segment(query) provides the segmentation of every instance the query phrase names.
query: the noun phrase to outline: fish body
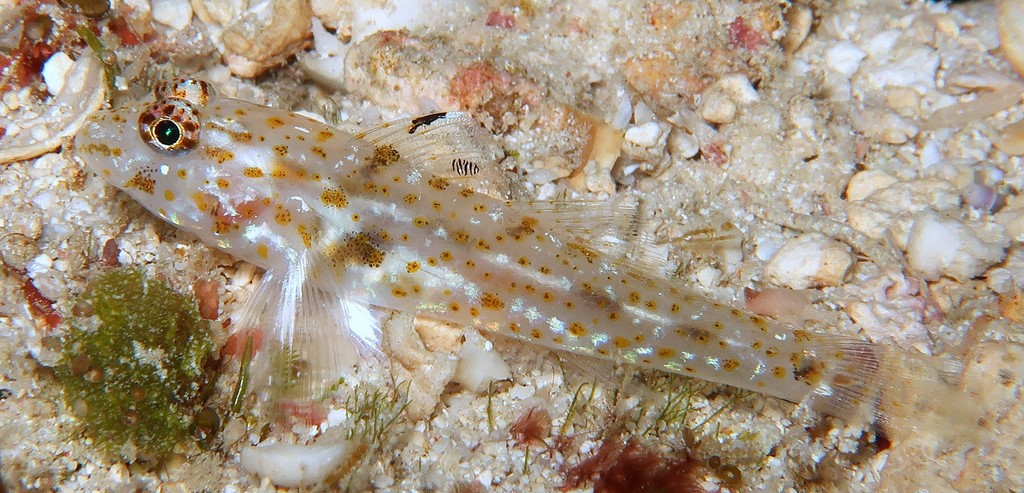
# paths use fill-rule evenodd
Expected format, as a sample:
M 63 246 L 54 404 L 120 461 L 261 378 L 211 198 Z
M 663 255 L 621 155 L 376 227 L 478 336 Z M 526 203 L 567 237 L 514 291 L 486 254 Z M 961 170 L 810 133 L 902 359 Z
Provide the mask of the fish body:
M 355 326 L 370 321 L 366 306 L 406 311 L 448 322 L 473 326 L 551 348 L 622 361 L 753 390 L 796 402 L 812 396 L 826 412 L 849 415 L 877 414 L 887 379 L 889 352 L 875 344 L 798 330 L 706 298 L 604 247 L 568 216 L 588 217 L 583 205 L 507 201 L 479 192 L 481 169 L 489 168 L 462 142 L 473 122 L 462 113 L 440 113 L 388 123 L 354 135 L 298 114 L 217 96 L 207 83 L 188 79 L 159 85 L 152 98 L 96 113 L 75 140 L 75 154 L 104 179 L 124 190 L 158 216 L 233 255 L 267 269 L 252 315 L 238 324 L 260 326 L 289 351 L 302 353 L 333 345 L 330 333 L 371 352 L 379 342 L 375 333 Z M 324 373 L 306 372 L 315 381 L 329 380 L 334 354 L 296 356 Z M 324 324 L 343 327 L 332 332 Z

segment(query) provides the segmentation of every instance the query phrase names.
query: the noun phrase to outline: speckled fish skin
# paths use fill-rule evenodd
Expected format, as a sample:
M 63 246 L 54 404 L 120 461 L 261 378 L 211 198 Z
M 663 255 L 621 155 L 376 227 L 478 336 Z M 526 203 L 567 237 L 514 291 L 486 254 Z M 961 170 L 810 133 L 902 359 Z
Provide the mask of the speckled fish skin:
M 217 96 L 205 83 L 185 79 L 158 87 L 153 99 L 94 114 L 75 142 L 75 152 L 90 168 L 162 218 L 237 257 L 266 268 L 292 261 L 311 248 L 325 257 L 349 296 L 358 302 L 396 310 L 406 310 L 450 322 L 471 325 L 552 348 L 615 359 L 744 388 L 797 402 L 814 392 L 836 413 L 874 401 L 882 351 L 873 345 L 796 330 L 708 299 L 653 275 L 637 265 L 599 252 L 583 238 L 575 237 L 548 221 L 538 204 L 505 202 L 461 185 L 456 172 L 443 176 L 452 155 L 432 151 L 431 131 L 465 116 L 446 113 L 388 124 L 361 134 L 352 135 L 297 114 Z M 177 122 L 180 140 L 166 146 L 158 140 L 175 136 L 166 121 Z

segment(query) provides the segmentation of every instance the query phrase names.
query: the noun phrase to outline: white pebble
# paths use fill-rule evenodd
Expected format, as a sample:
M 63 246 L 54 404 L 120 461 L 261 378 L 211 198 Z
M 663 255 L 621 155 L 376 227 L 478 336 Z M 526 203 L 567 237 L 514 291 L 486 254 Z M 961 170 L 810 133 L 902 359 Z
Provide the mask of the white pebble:
M 239 268 L 235 272 L 230 279 L 232 287 L 238 287 L 245 286 L 251 283 L 255 275 L 255 267 L 251 264 L 247 262 L 243 262 Z
M 928 168 L 942 161 L 944 155 L 939 141 L 933 140 L 929 140 L 921 144 L 919 154 L 922 168 Z
M 645 124 L 654 120 L 655 116 L 654 111 L 642 101 L 636 102 L 633 112 L 633 119 L 636 124 L 640 125 Z
M 341 409 L 330 409 L 327 414 L 325 426 L 329 427 L 333 427 L 342 424 L 349 418 L 349 414 L 347 410 Z
M 45 253 L 39 255 L 31 260 L 29 262 L 26 266 L 27 275 L 33 279 L 39 275 L 51 269 L 53 265 L 53 259 Z
M 681 129 L 673 129 L 668 138 L 668 149 L 671 155 L 676 158 L 688 159 L 694 157 L 699 151 L 699 144 L 695 136 Z
M 963 281 L 979 276 L 990 266 L 1002 260 L 1005 254 L 1006 242 L 1004 238 L 990 238 L 995 241 L 985 241 L 959 221 L 945 217 L 933 211 L 927 210 L 917 216 L 911 229 L 907 247 L 908 263 L 912 269 L 926 280 L 936 280 L 944 276 Z
M 850 180 L 846 188 L 846 198 L 849 202 L 864 200 L 877 191 L 884 189 L 896 183 L 899 180 L 884 172 L 876 170 L 865 170 L 857 173 Z
M 884 59 L 890 55 L 897 40 L 901 34 L 902 30 L 891 29 L 879 33 L 871 37 L 867 42 L 865 46 L 868 52 L 874 57 L 880 59 Z
M 711 288 L 716 286 L 720 279 L 722 274 L 718 269 L 709 266 L 705 266 L 696 273 L 696 279 L 704 288 Z
M 218 65 L 208 69 L 206 72 L 206 79 L 210 82 L 217 84 L 226 84 L 230 80 L 231 74 L 230 69 L 223 65 Z
M 328 475 L 339 467 L 352 448 L 350 442 L 342 441 L 341 442 L 315 443 L 310 445 L 274 444 L 243 448 L 240 455 L 240 462 L 243 468 L 250 472 L 267 478 L 277 486 L 288 487 L 312 486 L 321 483 Z
M 848 77 L 852 76 L 858 69 L 866 53 L 853 43 L 849 41 L 843 41 L 838 43 L 827 52 L 825 57 L 827 65 L 835 71 Z
M 765 238 L 756 242 L 754 250 L 754 254 L 760 261 L 767 261 L 776 254 L 782 245 L 782 242 L 773 238 Z
M 511 373 L 507 364 L 494 349 L 492 344 L 484 338 L 475 329 L 467 329 L 460 354 L 460 358 L 452 381 L 458 383 L 471 392 L 478 393 L 486 390 L 491 382 L 511 379 Z
M 732 122 L 735 118 L 737 110 L 737 105 L 730 97 L 718 90 L 713 89 L 706 92 L 702 97 L 701 116 L 706 121 L 717 124 L 723 124 Z
M 56 96 L 62 91 L 65 85 L 68 73 L 74 65 L 74 61 L 65 53 L 59 51 L 54 54 L 44 63 L 42 71 L 42 76 L 48 92 L 52 95 Z
M 556 170 L 544 168 L 536 169 L 530 172 L 526 177 L 529 182 L 536 185 L 540 185 L 552 182 L 558 179 L 569 175 L 560 173 Z
M 868 85 L 881 90 L 894 86 L 919 88 L 920 89 L 933 88 L 935 84 L 935 76 L 940 64 L 940 57 L 935 49 L 925 45 L 900 44 L 888 55 L 889 63 L 880 64 L 865 74 L 865 81 Z
M 626 128 L 628 124 L 633 111 L 632 104 L 628 96 L 625 91 L 620 89 L 620 102 L 615 116 L 612 122 L 612 126 L 618 129 Z
M 406 0 L 399 2 L 383 2 L 369 1 L 353 2 L 353 17 L 351 22 L 352 42 L 353 44 L 380 31 L 406 29 L 413 31 L 418 27 L 426 24 L 430 21 L 435 21 L 438 13 L 451 6 L 452 1 L 434 2 L 423 0 Z
M 818 233 L 806 233 L 789 240 L 778 250 L 765 267 L 765 275 L 776 284 L 794 289 L 806 289 L 814 287 L 838 286 L 853 262 L 853 257 L 848 246 Z
M 996 293 L 1002 295 L 1010 293 L 1016 289 L 1016 285 L 1013 272 L 1004 267 L 997 267 L 990 270 L 986 273 L 986 285 Z
M 190 24 L 193 14 L 191 3 L 177 0 L 151 0 L 152 17 L 156 21 L 177 30 L 182 30 Z
M 37 124 L 29 128 L 29 130 L 33 140 L 38 141 L 42 141 L 47 139 L 50 135 L 49 131 L 45 125 Z
M 117 462 L 110 467 L 108 471 L 110 478 L 117 482 L 121 482 L 125 481 L 130 478 L 130 473 L 127 467 L 121 462 Z
M 753 103 L 759 99 L 759 95 L 746 76 L 741 74 L 731 74 L 721 77 L 717 82 L 717 84 L 725 94 L 729 96 L 733 101 L 741 105 Z
M 54 263 L 54 269 L 59 272 L 68 272 L 70 266 L 67 260 L 61 259 L 57 259 Z
M 243 420 L 237 417 L 232 419 L 224 426 L 221 437 L 225 445 L 233 445 L 244 437 L 247 430 L 247 428 Z
M 918 126 L 910 120 L 886 110 L 874 108 L 866 108 L 861 110 L 854 122 L 854 127 L 863 133 L 867 138 L 878 140 L 888 144 L 900 145 L 907 142 L 918 134 L 920 130 Z
M 2 99 L 4 104 L 12 111 L 16 111 L 21 105 L 16 92 L 10 91 L 12 92 L 5 93 Z
M 316 53 L 323 57 L 327 57 L 339 55 L 343 51 L 344 47 L 343 43 L 333 34 L 329 33 L 323 26 L 319 18 L 314 17 L 312 20 L 312 31 L 315 49 Z
M 536 394 L 536 390 L 534 387 L 525 385 L 515 385 L 507 392 L 508 398 L 515 400 L 521 400 L 529 398 Z
M 656 146 L 663 135 L 664 132 L 657 122 L 650 122 L 642 125 L 633 126 L 626 130 L 624 138 L 628 142 L 640 147 L 648 148 Z

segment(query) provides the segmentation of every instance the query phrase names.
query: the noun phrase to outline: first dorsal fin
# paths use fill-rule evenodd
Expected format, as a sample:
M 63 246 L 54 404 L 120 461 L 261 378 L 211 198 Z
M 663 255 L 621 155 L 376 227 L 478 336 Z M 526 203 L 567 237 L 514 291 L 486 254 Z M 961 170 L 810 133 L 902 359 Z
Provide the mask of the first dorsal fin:
M 391 148 L 399 157 L 399 162 L 407 166 L 409 173 L 423 173 L 459 183 L 469 188 L 494 196 L 502 196 L 502 173 L 496 164 L 496 160 L 487 153 L 489 146 L 480 125 L 466 112 L 439 112 L 425 115 L 386 122 L 356 134 L 354 138 L 369 142 L 378 148 Z

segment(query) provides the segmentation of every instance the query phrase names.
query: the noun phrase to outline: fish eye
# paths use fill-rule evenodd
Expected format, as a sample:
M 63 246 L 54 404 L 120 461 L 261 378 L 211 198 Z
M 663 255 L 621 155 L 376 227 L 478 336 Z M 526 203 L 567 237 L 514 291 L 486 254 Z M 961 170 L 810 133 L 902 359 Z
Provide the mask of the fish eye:
M 139 117 L 138 128 L 140 137 L 153 149 L 163 154 L 178 155 L 189 151 L 198 146 L 199 142 L 201 124 L 200 115 L 193 105 L 183 99 L 173 98 L 166 98 L 155 102 L 144 109 Z
M 155 139 L 164 146 L 169 148 L 177 144 L 182 137 L 181 127 L 177 123 L 172 120 L 164 119 L 157 122 L 153 127 L 153 134 Z

